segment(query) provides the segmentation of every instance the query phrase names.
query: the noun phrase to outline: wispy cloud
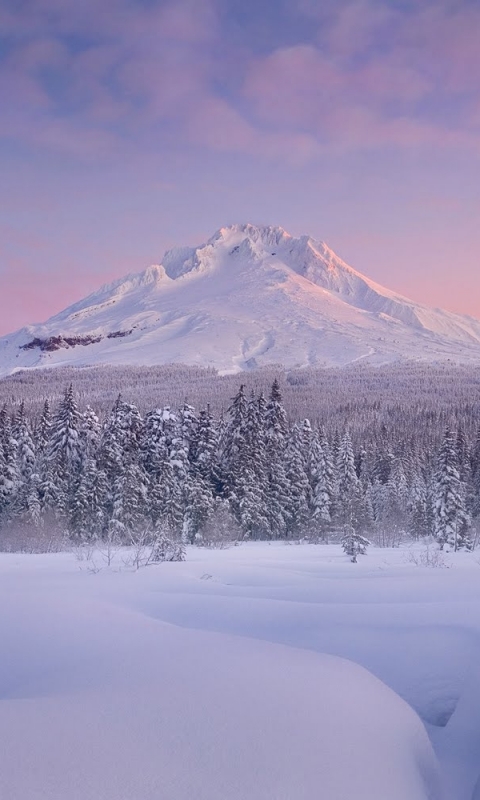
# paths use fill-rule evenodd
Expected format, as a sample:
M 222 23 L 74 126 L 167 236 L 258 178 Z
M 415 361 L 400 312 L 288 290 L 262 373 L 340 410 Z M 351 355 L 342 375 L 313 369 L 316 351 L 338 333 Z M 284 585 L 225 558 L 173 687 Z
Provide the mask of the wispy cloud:
M 10 4 L 0 12 L 0 23 L 8 44 L 0 64 L 1 135 L 23 141 L 26 145 L 60 149 L 79 157 L 96 158 L 116 157 L 136 149 L 155 148 L 173 140 L 214 150 L 304 157 L 307 151 L 313 155 L 329 145 L 349 148 L 375 146 L 477 146 L 478 92 L 480 85 L 480 8 L 467 2 L 422 2 L 404 5 L 367 0 L 319 4 L 303 0 L 296 13 L 311 17 L 310 40 L 273 48 L 260 56 L 248 51 L 249 41 L 229 41 L 218 1 L 209 0 L 145 3 L 116 0 L 73 2 L 69 0 L 28 0 L 20 5 Z

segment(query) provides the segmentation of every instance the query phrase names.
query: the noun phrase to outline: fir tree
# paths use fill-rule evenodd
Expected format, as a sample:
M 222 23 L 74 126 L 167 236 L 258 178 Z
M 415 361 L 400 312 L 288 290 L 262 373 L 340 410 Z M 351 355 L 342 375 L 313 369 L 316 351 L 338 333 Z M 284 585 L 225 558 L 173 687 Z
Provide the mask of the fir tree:
M 267 476 L 267 511 L 271 536 L 278 538 L 286 535 L 288 522 L 288 483 L 285 466 L 285 454 L 288 425 L 286 413 L 282 403 L 282 395 L 276 378 L 272 385 L 265 413 L 265 437 Z
M 340 444 L 337 460 L 337 484 L 336 515 L 337 519 L 342 526 L 351 526 L 355 528 L 358 522 L 360 485 L 355 468 L 354 456 L 351 438 L 348 432 L 345 432 Z
M 312 514 L 315 524 L 319 526 L 322 536 L 326 537 L 326 532 L 331 523 L 335 490 L 335 475 L 328 442 L 325 431 L 322 427 L 313 437 L 309 457 L 311 484 L 311 498 Z
M 434 503 L 434 513 L 435 535 L 441 549 L 447 544 L 455 551 L 462 548 L 470 549 L 471 545 L 468 533 L 469 527 L 469 520 L 466 512 L 464 498 L 464 488 L 461 483 L 458 466 L 458 458 L 454 436 L 448 428 L 445 433 L 442 445 L 439 453 L 436 477 Z
M 306 457 L 308 450 L 305 454 L 305 427 L 301 430 L 298 425 L 294 425 L 286 449 L 286 456 L 287 470 L 286 475 L 288 483 L 288 498 L 286 508 L 289 532 L 293 535 L 306 532 L 309 519 L 309 503 L 310 485 L 308 479 Z
M 39 423 L 35 433 L 36 452 L 41 456 L 42 456 L 46 453 L 50 439 L 52 421 L 49 401 L 46 398 L 43 408 Z
M 352 525 L 345 525 L 342 540 L 342 546 L 345 552 L 350 558 L 353 563 L 357 563 L 357 555 L 366 553 L 366 550 L 370 543 L 369 540 L 364 537 L 357 532 Z

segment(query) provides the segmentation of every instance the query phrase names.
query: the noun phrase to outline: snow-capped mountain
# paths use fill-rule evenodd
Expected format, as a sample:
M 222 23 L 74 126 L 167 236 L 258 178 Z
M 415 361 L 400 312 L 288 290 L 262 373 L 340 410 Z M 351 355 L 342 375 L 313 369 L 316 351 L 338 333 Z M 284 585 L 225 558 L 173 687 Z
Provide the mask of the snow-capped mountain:
M 378 285 L 347 265 L 324 243 L 305 236 L 294 238 L 280 227 L 261 227 L 248 224 L 221 228 L 207 243 L 195 248 L 177 248 L 166 253 L 161 264 L 113 282 L 41 324 L 29 326 L 0 339 L 0 376 L 24 368 L 64 365 L 128 364 L 147 365 L 176 362 L 214 367 L 223 372 L 236 372 L 272 362 L 290 367 L 308 365 L 343 365 L 362 360 L 378 364 L 407 359 L 434 361 L 450 359 L 457 362 L 480 361 L 480 320 L 422 306 Z

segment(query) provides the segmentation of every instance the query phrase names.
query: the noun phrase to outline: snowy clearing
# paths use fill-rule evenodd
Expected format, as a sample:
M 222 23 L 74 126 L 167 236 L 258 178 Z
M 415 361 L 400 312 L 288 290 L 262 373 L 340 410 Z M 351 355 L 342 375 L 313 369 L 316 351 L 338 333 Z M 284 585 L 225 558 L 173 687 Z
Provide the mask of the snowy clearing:
M 116 567 L 94 573 L 71 553 L 40 555 L 0 554 L 0 585 L 2 658 L 0 662 L 0 796 L 17 800 L 192 800 L 347 800 L 471 800 L 480 797 L 480 560 L 479 553 L 446 555 L 444 568 L 418 567 L 422 548 L 373 549 L 353 565 L 337 546 L 252 543 L 224 550 L 189 549 L 186 562 L 158 564 L 136 572 L 126 570 L 119 555 Z

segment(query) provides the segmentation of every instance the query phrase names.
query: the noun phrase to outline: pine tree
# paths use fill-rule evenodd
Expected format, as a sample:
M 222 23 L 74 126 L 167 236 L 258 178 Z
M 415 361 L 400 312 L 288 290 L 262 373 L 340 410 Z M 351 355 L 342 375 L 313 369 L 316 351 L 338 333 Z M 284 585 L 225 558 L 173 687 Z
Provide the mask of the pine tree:
M 384 485 L 383 502 L 380 517 L 382 523 L 388 530 L 391 542 L 397 542 L 407 527 L 408 487 L 402 461 L 401 458 L 394 457 L 388 479 Z
M 183 442 L 183 446 L 189 466 L 195 459 L 195 447 L 197 436 L 199 422 L 195 412 L 195 408 L 185 402 L 179 413 L 179 429 L 181 433 L 181 437 Z
M 222 458 L 222 469 L 225 493 L 234 515 L 247 538 L 260 538 L 269 532 L 269 524 L 267 514 L 265 492 L 266 477 L 265 472 L 264 423 L 262 404 L 257 402 L 253 395 L 247 402 L 243 385 L 229 407 L 229 420 L 224 434 Z
M 309 503 L 310 485 L 308 479 L 306 457 L 308 450 L 305 454 L 305 426 L 302 430 L 296 423 L 292 429 L 286 449 L 286 460 L 287 466 L 286 475 L 288 483 L 288 498 L 286 508 L 288 523 L 288 530 L 290 534 L 296 535 L 306 532 L 309 519 Z
M 48 477 L 48 487 L 42 485 L 43 506 L 46 507 L 45 498 L 49 493 L 52 501 L 51 506 L 55 510 L 56 516 L 68 522 L 70 511 L 70 507 L 81 466 L 80 425 L 81 417 L 74 397 L 72 384 L 66 390 L 54 418 L 50 431 L 50 437 L 46 456 L 48 464 L 43 483 Z
M 419 466 L 417 466 L 413 472 L 412 479 L 407 507 L 409 515 L 408 529 L 411 536 L 416 539 L 425 537 L 431 534 L 431 529 L 429 517 L 429 501 L 426 481 Z
M 434 510 L 435 535 L 441 549 L 447 544 L 455 551 L 461 548 L 470 549 L 471 545 L 468 533 L 469 527 L 469 519 L 465 509 L 464 494 L 464 488 L 461 482 L 458 467 L 458 457 L 454 437 L 451 430 L 447 429 L 444 436 L 438 459 L 435 487 Z
M 38 477 L 36 470 L 35 446 L 25 411 L 23 401 L 15 418 L 13 430 L 16 442 L 17 470 L 18 478 L 13 506 L 15 515 L 27 517 L 32 523 L 39 518 Z
M 366 550 L 370 543 L 370 541 L 358 533 L 353 526 L 348 524 L 344 526 L 344 530 L 342 538 L 342 546 L 345 552 L 351 559 L 353 563 L 357 563 L 357 555 L 366 553 Z
M 220 478 L 218 466 L 218 457 L 219 439 L 218 430 L 215 424 L 210 409 L 209 404 L 206 409 L 200 412 L 198 426 L 196 430 L 193 446 L 193 450 L 194 458 L 193 462 L 195 472 L 200 474 L 212 488 L 212 493 L 220 490 Z
M 245 437 L 245 448 L 239 464 L 237 479 L 238 492 L 241 498 L 239 506 L 239 520 L 245 535 L 250 538 L 263 538 L 270 534 L 267 506 L 266 492 L 268 488 L 266 461 L 265 430 L 266 405 L 262 394 L 257 400 L 253 391 L 248 404 Z
M 248 405 L 245 393 L 245 388 L 243 383 L 234 397 L 228 410 L 229 419 L 226 427 L 222 443 L 222 471 L 227 497 L 235 493 L 235 475 L 237 471 L 237 465 L 244 456 L 246 446 L 247 424 L 247 417 Z
M 0 515 L 4 520 L 7 519 L 13 506 L 20 482 L 20 478 L 18 470 L 18 461 L 17 456 L 18 444 L 13 434 L 11 422 L 5 407 L 0 411 L 0 448 L 2 452 L 0 459 Z
M 89 405 L 81 415 L 79 432 L 80 442 L 80 453 L 82 461 L 95 458 L 100 444 L 101 428 L 99 420 L 97 415 Z
M 74 397 L 72 384 L 65 391 L 63 400 L 60 404 L 51 427 L 51 433 L 49 441 L 49 457 L 51 461 L 57 464 L 59 469 L 67 471 L 76 471 L 80 465 L 81 457 L 79 434 L 81 417 Z
M 475 520 L 480 516 L 480 426 L 477 431 L 474 445 L 472 449 L 470 462 L 469 477 L 467 489 L 468 509 Z
M 108 491 L 105 473 L 99 469 L 95 460 L 92 456 L 87 456 L 84 460 L 80 477 L 71 506 L 71 530 L 75 538 L 83 542 L 94 541 L 102 538 L 106 530 L 106 515 Z
M 312 438 L 311 447 L 309 455 L 309 468 L 311 479 L 311 504 L 314 523 L 319 526 L 323 539 L 331 523 L 335 490 L 335 475 L 328 442 L 325 431 L 322 427 Z
M 347 430 L 344 435 L 341 441 L 338 453 L 337 464 L 337 481 L 336 516 L 339 523 L 343 526 L 350 526 L 355 528 L 358 523 L 360 489 L 360 485 L 355 468 L 354 456 L 351 438 Z
M 18 414 L 16 418 L 13 433 L 17 443 L 18 472 L 21 484 L 24 485 L 28 483 L 34 470 L 35 464 L 35 446 L 27 418 L 26 419 L 24 404 L 22 403 Z
M 185 499 L 185 511 L 183 521 L 183 540 L 187 543 L 194 544 L 214 509 L 214 501 L 211 489 L 206 480 L 199 474 L 195 475 L 192 471 L 188 477 L 186 482 L 184 491 Z
M 36 450 L 39 455 L 42 456 L 46 453 L 50 439 L 52 421 L 49 401 L 46 398 L 43 408 L 41 417 L 37 428 L 35 432 L 35 436 Z
M 267 502 L 267 511 L 271 536 L 277 539 L 286 535 L 288 523 L 288 483 L 285 466 L 285 454 L 288 426 L 286 413 L 282 403 L 282 396 L 278 382 L 275 378 L 272 386 L 265 413 L 265 440 L 267 475 L 267 486 L 266 490 Z

